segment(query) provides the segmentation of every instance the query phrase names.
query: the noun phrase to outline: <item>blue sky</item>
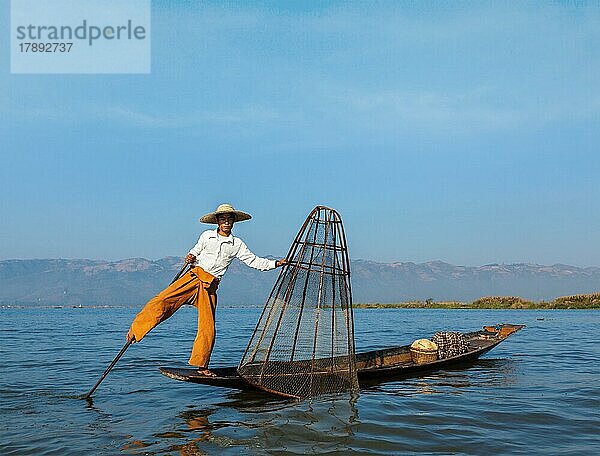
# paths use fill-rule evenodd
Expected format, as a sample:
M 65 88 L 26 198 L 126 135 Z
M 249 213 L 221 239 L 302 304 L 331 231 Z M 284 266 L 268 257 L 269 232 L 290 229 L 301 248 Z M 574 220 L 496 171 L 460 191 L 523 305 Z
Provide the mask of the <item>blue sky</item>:
M 0 258 L 155 258 L 186 253 L 204 227 L 196 219 L 223 201 L 254 214 L 254 219 L 234 228 L 257 254 L 283 255 L 307 213 L 318 203 L 336 207 L 345 221 L 351 257 L 385 261 L 442 261 L 475 266 L 492 262 L 564 263 L 581 266 L 600 265 L 600 7 L 597 2 L 248 2 L 152 2 L 152 73 L 147 75 L 11 75 L 8 48 L 9 2 L 1 5 L 0 26 L 4 37 L 0 57 L 0 133 L 3 145 L 0 152 Z

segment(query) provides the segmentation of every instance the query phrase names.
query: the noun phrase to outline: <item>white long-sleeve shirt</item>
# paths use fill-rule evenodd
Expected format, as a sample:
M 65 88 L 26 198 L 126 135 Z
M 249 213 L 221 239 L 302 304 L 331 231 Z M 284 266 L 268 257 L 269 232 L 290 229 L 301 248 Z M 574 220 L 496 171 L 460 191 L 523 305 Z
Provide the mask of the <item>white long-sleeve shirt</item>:
M 220 279 L 225 273 L 233 259 L 237 258 L 250 267 L 260 270 L 270 270 L 275 268 L 277 261 L 259 257 L 252 253 L 241 239 L 232 235 L 226 237 L 218 234 L 216 230 L 207 230 L 201 234 L 196 245 L 188 252 L 196 257 L 196 261 L 192 266 L 199 266 L 207 272 Z

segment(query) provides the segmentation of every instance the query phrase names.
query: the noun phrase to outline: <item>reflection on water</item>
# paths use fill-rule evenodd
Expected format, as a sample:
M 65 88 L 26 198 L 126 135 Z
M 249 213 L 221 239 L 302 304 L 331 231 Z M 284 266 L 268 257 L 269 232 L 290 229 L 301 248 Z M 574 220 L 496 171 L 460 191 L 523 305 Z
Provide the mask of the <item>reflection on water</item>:
M 298 400 L 276 396 L 261 391 L 247 390 L 226 389 L 224 391 L 226 400 L 216 405 L 223 407 L 231 407 L 242 412 L 251 413 L 261 413 L 267 411 L 276 411 L 288 407 L 292 404 L 296 404 Z
M 178 416 L 176 421 L 168 426 L 169 430 L 163 430 L 152 433 L 152 441 L 145 441 L 136 439 L 132 436 L 128 436 L 128 441 L 121 447 L 121 451 L 132 454 L 143 454 L 147 452 L 147 448 L 153 446 L 158 446 L 164 448 L 169 452 L 178 452 L 179 454 L 186 455 L 206 454 L 199 448 L 198 443 L 203 442 L 207 442 L 214 439 L 213 431 L 228 424 L 214 424 L 210 422 L 209 417 L 214 411 L 210 409 L 203 409 L 193 410 L 182 411 Z
M 424 374 L 410 374 L 400 377 L 395 377 L 393 381 L 381 383 L 364 388 L 362 392 L 375 391 L 380 393 L 404 396 L 410 396 L 422 394 L 432 395 L 437 394 L 454 394 L 458 395 L 470 393 L 470 388 L 488 388 L 492 387 L 501 388 L 509 387 L 517 382 L 517 367 L 518 363 L 513 360 L 501 359 L 480 359 L 462 365 Z
M 191 408 L 178 413 L 176 422 L 152 434 L 153 442 L 131 440 L 122 447 L 123 451 L 131 453 L 145 453 L 149 446 L 157 446 L 169 452 L 177 452 L 182 455 L 194 455 L 207 454 L 207 449 L 216 445 L 222 449 L 243 447 L 254 452 L 284 452 L 305 444 L 307 438 L 312 441 L 311 452 L 318 452 L 318 450 L 341 451 L 346 449 L 350 439 L 354 434 L 354 428 L 360 424 L 356 402 L 359 396 L 343 397 L 324 397 L 302 402 L 286 399 L 278 399 L 262 393 L 246 392 L 235 392 L 227 394 L 228 401 L 216 404 L 216 408 Z M 218 418 L 224 413 L 228 416 L 236 416 L 240 419 L 222 421 Z
M 225 425 L 223 424 L 211 424 L 208 417 L 214 412 L 211 410 L 201 409 L 199 410 L 186 410 L 179 415 L 185 424 L 178 432 L 168 432 L 155 434 L 155 437 L 165 439 L 173 439 L 182 440 L 186 443 L 179 443 L 171 445 L 165 445 L 169 451 L 177 451 L 182 455 L 203 455 L 207 453 L 204 453 L 197 444 L 201 442 L 207 442 L 214 439 L 213 431 Z
M 261 413 L 261 425 L 257 427 L 254 422 L 252 427 L 256 430 L 255 441 L 259 442 L 259 448 L 268 449 L 272 452 L 304 452 L 310 454 L 329 452 L 341 452 L 347 449 L 355 434 L 356 427 L 360 424 L 356 402 L 357 396 L 340 395 L 336 397 L 323 397 L 294 404 L 275 410 L 268 409 Z
M 238 454 L 241 447 L 250 454 L 259 454 L 264 451 L 273 452 L 285 452 L 304 447 L 307 441 L 311 442 L 310 452 L 314 453 L 346 450 L 350 444 L 356 429 L 360 424 L 357 405 L 358 396 L 346 397 L 327 397 L 301 402 L 286 400 L 274 400 L 268 395 L 238 392 L 226 395 L 233 400 L 215 404 L 215 408 L 189 408 L 180 412 L 165 426 L 153 432 L 150 439 L 142 440 L 133 436 L 127 436 L 127 440 L 120 449 L 127 454 L 144 454 L 151 450 L 155 451 L 160 447 L 163 451 L 186 455 L 211 454 L 209 449 L 217 447 L 224 451 L 235 448 L 233 454 Z M 236 416 L 237 420 L 222 420 L 222 415 L 230 417 Z
M 0 377 L 0 455 L 55 454 L 177 454 L 181 455 L 344 454 L 404 454 L 413 452 L 475 454 L 529 454 L 534 447 L 537 453 L 596 453 L 600 446 L 598 410 L 600 406 L 600 346 L 595 342 L 598 313 L 583 311 L 558 311 L 541 321 L 536 311 L 472 311 L 390 310 L 357 311 L 355 315 L 357 342 L 360 351 L 403 344 L 439 329 L 471 330 L 490 323 L 504 322 L 525 323 L 529 327 L 471 364 L 369 386 L 354 397 L 322 397 L 300 403 L 259 392 L 245 392 L 177 382 L 159 374 L 157 367 L 186 359 L 195 333 L 195 313 L 183 310 L 126 354 L 88 402 L 78 398 L 95 383 L 122 343 L 122 328 L 127 327 L 134 312 L 126 309 L 29 310 L 2 309 L 0 336 L 12 343 L 2 344 L 4 363 Z M 237 364 L 260 309 L 220 309 L 214 367 Z M 23 331 L 12 331 L 19 324 Z

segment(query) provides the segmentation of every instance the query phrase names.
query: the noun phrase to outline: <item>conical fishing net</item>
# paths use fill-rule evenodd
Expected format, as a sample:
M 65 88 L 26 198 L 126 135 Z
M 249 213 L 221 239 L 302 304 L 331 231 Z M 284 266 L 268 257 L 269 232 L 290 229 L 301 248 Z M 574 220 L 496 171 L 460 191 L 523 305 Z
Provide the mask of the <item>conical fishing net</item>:
M 340 216 L 335 210 L 318 205 L 309 215 L 294 240 L 287 257 L 289 263 L 283 267 L 270 295 L 238 368 L 239 374 L 248 382 L 264 390 L 285 396 L 303 398 L 322 394 L 356 390 L 358 386 L 355 363 L 354 339 L 349 259 L 344 231 Z

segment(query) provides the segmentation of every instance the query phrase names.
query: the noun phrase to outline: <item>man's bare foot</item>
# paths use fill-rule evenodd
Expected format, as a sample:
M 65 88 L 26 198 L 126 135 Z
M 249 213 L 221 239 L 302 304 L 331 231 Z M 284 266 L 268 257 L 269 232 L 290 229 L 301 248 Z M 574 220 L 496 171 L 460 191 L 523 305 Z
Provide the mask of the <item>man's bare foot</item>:
M 206 368 L 201 367 L 197 369 L 197 373 L 202 376 L 212 377 L 216 377 L 216 374 Z

